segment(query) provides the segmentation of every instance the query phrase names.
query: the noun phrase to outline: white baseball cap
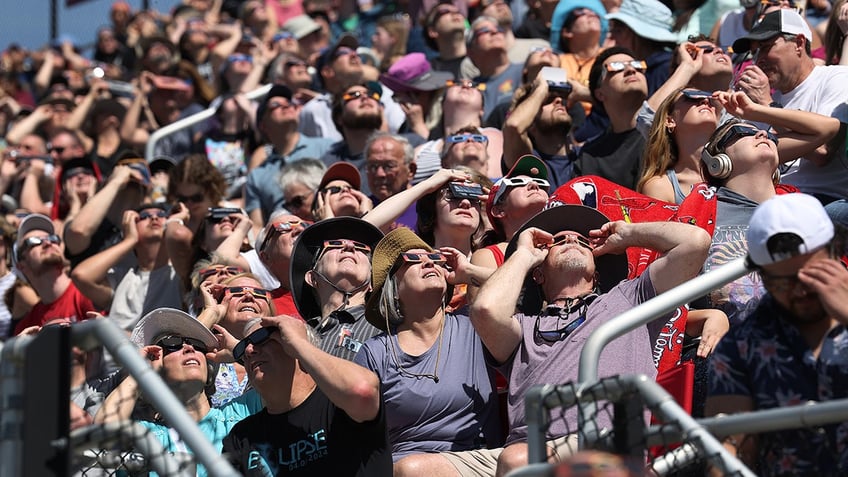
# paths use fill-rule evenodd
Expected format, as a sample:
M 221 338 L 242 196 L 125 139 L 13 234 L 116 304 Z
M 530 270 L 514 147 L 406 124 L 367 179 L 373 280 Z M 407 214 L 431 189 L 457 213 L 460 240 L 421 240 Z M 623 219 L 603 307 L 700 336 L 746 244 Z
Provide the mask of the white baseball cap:
M 806 194 L 795 193 L 780 195 L 764 202 L 756 208 L 750 221 L 747 237 L 749 260 L 754 264 L 760 266 L 767 265 L 789 259 L 795 256 L 810 253 L 828 244 L 834 236 L 834 226 L 821 203 L 814 197 Z M 793 250 L 787 250 L 785 245 L 776 250 L 776 236 L 785 234 L 795 235 L 799 241 Z

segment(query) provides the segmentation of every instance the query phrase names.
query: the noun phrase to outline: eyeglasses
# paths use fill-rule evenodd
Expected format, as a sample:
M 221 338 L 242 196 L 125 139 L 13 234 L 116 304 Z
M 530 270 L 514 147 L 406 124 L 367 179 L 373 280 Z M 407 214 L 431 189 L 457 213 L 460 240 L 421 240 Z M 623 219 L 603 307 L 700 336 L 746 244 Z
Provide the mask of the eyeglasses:
M 554 241 L 546 246 L 547 249 L 567 243 L 574 243 L 590 250 L 594 250 L 589 239 L 582 235 L 575 232 L 567 232 L 554 237 Z
M 242 273 L 243 271 L 240 267 L 230 266 L 221 266 L 217 267 L 209 267 L 201 269 L 198 272 L 200 282 L 204 282 L 209 278 L 216 275 L 222 275 L 233 276 Z
M 247 347 L 250 343 L 255 347 L 261 345 L 269 340 L 273 333 L 277 331 L 277 327 L 263 327 L 251 333 L 237 343 L 233 350 L 233 356 L 235 360 L 239 361 L 243 359 Z
M 646 61 L 642 60 L 632 60 L 628 61 L 614 61 L 607 63 L 602 71 L 602 80 L 606 77 L 625 70 L 629 67 L 632 68 L 638 72 L 644 72 L 647 67 Z
M 290 210 L 299 208 L 303 206 L 307 197 L 306 195 L 296 195 L 291 198 L 291 200 L 285 200 L 281 205 L 282 207 Z
M 252 56 L 248 55 L 240 54 L 232 54 L 227 57 L 227 63 L 243 62 L 252 63 Z
M 157 218 L 164 219 L 168 217 L 168 213 L 163 210 L 157 210 L 153 212 L 145 210 L 138 214 L 137 222 L 153 218 Z
M 460 204 L 464 200 L 468 200 L 472 207 L 478 207 L 481 205 L 481 201 L 479 198 L 465 197 L 457 197 L 453 196 L 449 190 L 445 188 L 445 192 L 442 198 L 447 202 L 453 204 Z
M 405 263 L 412 264 L 421 263 L 426 260 L 438 264 L 446 263 L 446 259 L 445 255 L 439 252 L 422 252 L 418 253 L 414 252 L 401 253 L 400 257 Z
M 61 244 L 62 240 L 58 235 L 54 234 L 50 234 L 43 237 L 37 237 L 33 236 L 26 239 L 22 242 L 22 246 L 20 250 L 19 255 L 21 255 L 33 248 L 40 246 L 45 243 L 57 245 Z
M 465 134 L 460 134 L 446 137 L 444 142 L 451 144 L 457 143 L 468 142 L 487 143 L 488 139 L 486 135 L 480 134 L 463 133 Z
M 486 84 L 477 82 L 470 80 L 447 80 L 445 83 L 446 87 L 460 86 L 460 87 L 472 89 L 477 89 L 481 91 L 486 91 Z
M 778 34 L 775 38 L 767 43 L 758 43 L 757 47 L 754 52 L 756 56 L 759 56 L 767 53 L 776 45 L 777 41 L 783 38 L 784 42 L 790 41 L 794 41 L 795 35 L 786 35 Z M 790 37 L 793 40 L 789 40 Z
M 302 67 L 306 67 L 308 66 L 306 62 L 298 60 L 289 60 L 284 63 L 284 67 L 287 68 L 298 67 L 296 66 Z
M 205 195 L 201 192 L 190 196 L 181 195 L 177 194 L 176 198 L 178 202 L 189 203 L 199 203 L 205 200 Z
M 454 7 L 448 6 L 444 6 L 437 9 L 430 26 L 435 25 L 442 16 L 449 14 L 460 13 L 459 10 Z
M 357 99 L 364 98 L 369 98 L 379 102 L 381 98 L 380 94 L 374 91 L 357 91 L 359 90 L 343 94 L 342 99 L 345 104 Z
M 351 248 L 366 255 L 371 255 L 371 247 L 368 245 L 357 241 L 345 239 L 335 239 L 333 240 L 325 240 L 323 243 L 322 248 L 318 256 L 319 260 L 328 250 Z
M 585 312 L 576 319 L 566 325 L 565 327 L 553 330 L 540 330 L 540 321 L 541 315 L 537 316 L 534 327 L 534 336 L 546 342 L 558 342 L 565 339 L 583 323 L 586 321 Z
M 182 350 L 184 345 L 189 345 L 196 351 L 205 354 L 208 352 L 208 348 L 202 341 L 195 338 L 177 336 L 173 335 L 174 336 L 166 336 L 155 343 L 155 345 L 163 349 L 163 356 Z
M 57 146 L 51 146 L 49 151 L 52 153 L 53 152 L 60 155 L 63 154 L 67 147 Z
M 250 295 L 255 298 L 260 298 L 267 302 L 270 302 L 269 291 L 264 289 L 246 286 L 234 286 L 232 287 L 228 287 L 224 289 L 225 292 L 230 294 L 233 296 L 239 296 Z
M 343 56 L 356 55 L 356 50 L 346 47 L 338 47 L 333 53 L 332 58 L 335 59 L 339 58 Z
M 383 169 L 385 173 L 390 173 L 396 171 L 400 167 L 399 163 L 386 161 L 387 162 L 372 162 L 366 163 L 366 168 L 367 172 L 374 173 L 378 172 L 379 169 Z
M 716 142 L 715 149 L 717 151 L 725 151 L 727 146 L 744 137 L 755 136 L 761 132 L 766 132 L 768 140 L 772 141 L 776 146 L 778 143 L 778 138 L 769 131 L 762 130 L 750 124 L 735 124 L 728 129 L 720 139 Z
M 350 186 L 328 186 L 330 187 L 326 187 L 321 191 L 328 191 L 331 195 L 335 195 L 344 192 L 349 192 L 354 189 Z
M 504 177 L 501 182 L 502 186 L 516 187 L 525 186 L 531 183 L 535 184 L 539 187 L 547 190 L 550 186 L 550 184 L 547 180 L 539 178 L 518 177 L 510 178 Z

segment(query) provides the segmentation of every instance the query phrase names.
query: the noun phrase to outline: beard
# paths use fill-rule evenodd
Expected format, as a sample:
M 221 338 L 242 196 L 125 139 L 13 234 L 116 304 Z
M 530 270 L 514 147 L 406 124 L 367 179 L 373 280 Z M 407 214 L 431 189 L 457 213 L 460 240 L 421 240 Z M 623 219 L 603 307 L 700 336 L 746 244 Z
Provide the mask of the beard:
M 353 129 L 378 130 L 382 127 L 383 119 L 382 111 L 379 108 L 373 112 L 369 111 L 359 114 L 354 114 L 350 115 L 346 114 L 342 116 L 342 123 L 346 128 Z
M 534 124 L 538 132 L 539 136 L 554 136 L 558 135 L 564 137 L 569 133 L 572 125 L 572 120 L 569 114 L 564 116 L 546 117 L 539 117 Z

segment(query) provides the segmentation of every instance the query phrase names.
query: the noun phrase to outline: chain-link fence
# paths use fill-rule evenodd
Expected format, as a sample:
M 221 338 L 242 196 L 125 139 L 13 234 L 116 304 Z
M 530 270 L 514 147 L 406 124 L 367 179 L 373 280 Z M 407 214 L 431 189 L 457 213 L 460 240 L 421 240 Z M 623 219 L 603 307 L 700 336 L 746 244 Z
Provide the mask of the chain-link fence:
M 162 476 L 234 476 L 239 475 L 222 457 L 178 399 L 116 326 L 106 320 L 94 320 L 67 327 L 46 327 L 36 336 L 20 336 L 3 344 L 0 364 L 0 475 L 31 476 L 57 475 L 92 476 L 124 476 L 147 475 L 150 471 Z M 107 348 L 137 385 L 129 394 L 113 393 L 102 405 L 94 423 L 85 410 L 98 393 L 92 390 L 87 398 L 72 400 L 70 390 L 78 366 L 84 366 L 85 360 L 78 357 L 95 351 L 100 346 Z

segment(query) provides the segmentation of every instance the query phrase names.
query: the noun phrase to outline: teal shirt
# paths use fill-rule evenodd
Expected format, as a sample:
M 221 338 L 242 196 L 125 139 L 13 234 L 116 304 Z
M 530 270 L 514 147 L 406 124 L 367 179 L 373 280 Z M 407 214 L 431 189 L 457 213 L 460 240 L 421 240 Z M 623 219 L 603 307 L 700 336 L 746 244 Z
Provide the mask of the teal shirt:
M 264 407 L 256 390 L 249 390 L 239 397 L 230 401 L 220 408 L 213 408 L 197 423 L 200 430 L 210 441 L 219 452 L 222 450 L 222 441 L 236 424 L 246 417 L 256 413 Z M 140 421 L 141 425 L 153 433 L 162 444 L 165 451 L 172 453 L 194 453 L 181 438 L 177 432 L 163 423 L 158 423 L 147 421 Z M 204 467 L 198 464 L 197 469 L 197 477 L 206 477 L 207 473 Z M 156 475 L 152 471 L 150 475 Z

